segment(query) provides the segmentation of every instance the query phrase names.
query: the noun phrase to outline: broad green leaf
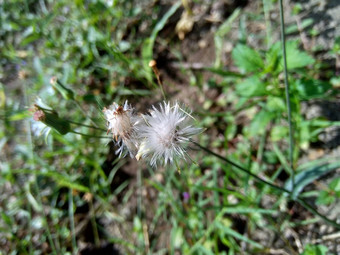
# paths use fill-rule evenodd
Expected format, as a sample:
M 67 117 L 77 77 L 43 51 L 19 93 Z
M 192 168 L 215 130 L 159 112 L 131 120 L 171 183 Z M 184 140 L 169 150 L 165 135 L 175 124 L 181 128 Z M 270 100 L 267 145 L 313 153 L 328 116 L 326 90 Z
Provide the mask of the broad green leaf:
M 262 96 L 266 94 L 266 84 L 262 81 L 261 81 L 259 77 L 255 76 L 251 76 L 240 83 L 236 85 L 236 92 L 241 96 L 245 97 L 249 97 Z
M 262 71 L 264 64 L 259 52 L 247 46 L 242 44 L 238 44 L 233 50 L 232 52 L 232 56 L 233 60 L 235 63 L 239 68 L 240 69 L 245 72 L 251 72 Z
M 336 162 L 332 163 L 326 163 L 319 165 L 314 166 L 295 175 L 295 181 L 294 190 L 293 188 L 292 181 L 292 177 L 291 177 L 286 181 L 285 186 L 286 189 L 292 192 L 291 196 L 292 196 L 293 200 L 297 198 L 304 188 L 306 186 L 311 183 L 315 180 L 321 177 L 329 172 L 334 170 L 340 167 L 340 162 Z

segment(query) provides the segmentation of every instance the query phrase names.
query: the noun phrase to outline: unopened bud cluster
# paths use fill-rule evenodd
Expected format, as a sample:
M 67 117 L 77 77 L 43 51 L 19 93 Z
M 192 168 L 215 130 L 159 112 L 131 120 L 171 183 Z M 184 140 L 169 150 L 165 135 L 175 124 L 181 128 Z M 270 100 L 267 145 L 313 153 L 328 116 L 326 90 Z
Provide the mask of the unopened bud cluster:
M 189 113 L 182 108 L 176 103 L 172 105 L 165 102 L 157 108 L 154 105 L 148 114 L 137 114 L 134 109 L 127 102 L 122 106 L 114 103 L 103 111 L 108 124 L 108 132 L 111 132 L 118 147 L 117 153 L 121 156 L 129 153 L 131 157 L 135 157 L 138 160 L 142 158 L 148 160 L 152 166 L 157 166 L 158 163 L 173 163 L 177 158 L 181 158 L 185 159 L 187 155 L 186 147 L 191 136 L 200 133 L 201 129 L 193 126 L 193 119 Z

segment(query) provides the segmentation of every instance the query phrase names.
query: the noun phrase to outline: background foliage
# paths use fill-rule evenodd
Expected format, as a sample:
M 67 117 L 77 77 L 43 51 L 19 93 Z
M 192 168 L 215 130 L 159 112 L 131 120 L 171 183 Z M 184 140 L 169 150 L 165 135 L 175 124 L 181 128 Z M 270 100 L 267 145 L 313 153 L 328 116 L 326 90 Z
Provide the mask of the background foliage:
M 286 43 L 294 137 L 293 163 L 296 183 L 292 186 L 292 170 L 289 163 L 288 127 L 283 76 L 282 44 L 274 28 L 279 27 L 278 13 L 278 1 L 265 0 L 256 4 L 245 1 L 191 1 L 89 1 L 12 0 L 1 1 L 0 104 L 1 111 L 0 146 L 2 152 L 0 158 L 0 254 L 95 254 L 107 252 L 111 254 L 335 254 L 340 250 L 334 238 L 335 229 L 295 201 L 299 198 L 305 199 L 330 219 L 335 219 L 340 195 L 339 161 L 336 146 L 328 147 L 320 137 L 340 125 L 339 119 L 330 118 L 327 114 L 310 117 L 305 107 L 316 102 L 338 102 L 339 79 L 334 64 L 339 58 L 340 40 L 332 37 L 330 48 L 313 47 L 306 49 L 298 36 L 307 32 L 312 40 L 320 34 L 313 26 L 315 20 L 289 21 L 286 28 L 289 37 Z M 163 79 L 164 89 L 169 100 L 183 101 L 192 108 L 200 126 L 207 130 L 195 140 L 252 172 L 291 192 L 291 196 L 256 181 L 253 177 L 195 147 L 191 154 L 196 163 L 183 162 L 180 175 L 174 166 L 155 169 L 129 158 L 117 159 L 112 139 L 98 138 L 106 135 L 102 107 L 127 99 L 141 111 L 162 100 L 162 94 L 148 62 L 156 58 Z M 35 103 L 54 112 L 61 128 L 52 128 L 32 119 L 32 107 Z M 302 4 L 287 3 L 286 15 L 299 19 L 304 11 Z M 184 30 L 184 40 L 179 40 L 177 35 Z M 214 16 L 214 10 L 225 10 L 218 15 Z M 51 77 L 57 77 L 58 82 L 51 83 Z M 180 20 L 185 27 L 178 26 Z

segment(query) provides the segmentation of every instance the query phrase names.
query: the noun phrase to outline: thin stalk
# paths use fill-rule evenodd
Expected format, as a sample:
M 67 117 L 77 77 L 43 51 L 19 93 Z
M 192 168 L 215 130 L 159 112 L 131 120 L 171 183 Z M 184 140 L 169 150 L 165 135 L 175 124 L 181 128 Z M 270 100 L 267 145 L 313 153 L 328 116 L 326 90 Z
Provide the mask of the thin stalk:
M 89 119 L 94 126 L 98 128 L 97 124 L 89 117 L 87 115 L 85 111 L 82 107 L 80 103 L 76 100 L 73 100 L 73 101 L 77 106 L 85 117 Z
M 89 125 L 83 124 L 84 123 L 75 122 L 70 120 L 66 120 L 70 123 L 73 124 L 80 126 L 82 126 L 90 128 L 99 130 L 104 131 L 108 131 L 105 129 Z
M 96 245 L 98 248 L 100 244 L 100 240 L 97 225 L 96 220 L 95 218 L 96 214 L 93 203 L 92 198 L 89 202 L 90 212 L 90 219 L 93 230 L 94 240 L 95 245 Z
M 270 20 L 270 14 L 269 10 L 271 3 L 271 2 L 267 0 L 263 0 L 263 7 L 265 20 L 266 30 L 266 35 L 267 49 L 269 49 L 272 43 L 272 30 Z
M 90 135 L 79 132 L 72 130 L 69 132 L 76 134 L 77 134 L 88 137 L 99 138 L 105 138 L 112 139 L 112 137 L 106 136 L 98 136 Z
M 75 232 L 74 215 L 74 211 L 73 206 L 74 208 L 73 198 L 73 194 L 72 189 L 69 189 L 69 197 L 68 204 L 70 223 L 71 234 L 72 242 L 72 253 L 73 255 L 77 254 L 77 249 L 76 236 Z
M 293 190 L 295 187 L 295 173 L 293 165 L 293 153 L 294 149 L 293 144 L 293 127 L 291 113 L 291 108 L 290 99 L 289 88 L 287 62 L 286 50 L 285 27 L 283 8 L 283 5 L 282 0 L 279 0 L 280 9 L 281 25 L 281 36 L 282 48 L 283 58 L 284 70 L 284 74 L 285 92 L 287 109 L 289 128 L 289 158 L 292 177 L 292 184 Z
M 338 229 L 340 229 L 340 225 L 335 221 L 331 220 L 317 211 L 315 208 L 303 199 L 299 197 L 298 196 L 297 200 L 301 205 L 315 215 L 319 216 L 321 218 L 326 222 L 333 226 L 334 227 Z
M 278 186 L 263 179 L 252 173 L 247 169 L 246 169 L 234 162 L 214 152 L 209 149 L 190 139 L 191 142 L 201 149 L 210 154 L 222 160 L 235 167 L 249 175 L 253 177 L 256 181 L 261 182 L 275 189 L 286 193 L 290 196 L 292 192 L 284 188 Z M 302 198 L 301 197 L 297 197 L 296 201 L 298 202 L 305 208 L 314 214 L 318 216 L 326 222 L 338 229 L 340 229 L 340 224 L 337 223 L 337 222 L 330 219 L 320 213 L 311 205 Z
M 214 152 L 207 148 L 192 140 L 190 141 L 201 149 L 214 156 L 226 162 L 242 171 L 251 176 L 259 182 L 261 182 L 277 190 L 290 194 L 290 191 L 287 190 L 274 184 L 267 181 L 250 172 L 250 171 L 245 168 L 226 158 Z
M 56 255 L 59 254 L 54 243 L 48 223 L 47 218 L 47 216 L 44 210 L 42 201 L 40 188 L 37 179 L 36 175 L 33 175 L 33 183 L 36 190 L 38 202 L 42 209 L 42 213 L 45 221 L 45 225 L 48 239 L 51 247 L 52 253 Z M 30 165 L 31 169 L 35 169 L 34 148 L 32 136 L 32 132 L 30 123 L 28 119 L 26 119 L 25 124 L 26 124 L 27 132 L 27 140 L 30 147 L 30 153 L 31 163 Z M 27 89 L 25 83 L 23 83 L 23 89 L 24 101 L 26 105 L 29 105 L 27 94 Z M 31 226 L 28 227 L 30 228 L 29 232 L 32 233 Z
M 162 95 L 164 100 L 166 100 L 166 96 L 163 86 L 160 75 L 159 69 L 157 67 L 157 62 L 155 60 L 151 60 L 149 63 L 149 67 L 151 67 L 157 79 L 157 82 L 161 91 Z
M 32 230 L 31 226 L 32 224 L 32 207 L 30 203 L 28 203 L 28 233 L 29 239 L 32 240 L 32 235 L 33 237 Z M 30 241 L 29 244 L 29 254 L 33 254 L 33 246 L 32 241 Z

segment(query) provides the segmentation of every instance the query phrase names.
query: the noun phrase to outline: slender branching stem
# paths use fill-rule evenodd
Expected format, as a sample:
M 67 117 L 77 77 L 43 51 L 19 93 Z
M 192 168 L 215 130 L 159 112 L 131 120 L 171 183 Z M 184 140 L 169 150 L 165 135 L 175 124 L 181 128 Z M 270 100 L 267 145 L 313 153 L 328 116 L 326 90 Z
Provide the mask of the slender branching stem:
M 250 172 L 249 170 L 230 160 L 214 152 L 207 148 L 192 140 L 190 140 L 191 142 L 204 151 L 220 159 L 237 168 L 250 176 L 251 176 L 257 181 L 265 184 L 275 189 L 286 193 L 291 197 L 292 191 L 290 191 L 277 185 L 267 181 Z M 320 213 L 311 205 L 302 198 L 299 195 L 295 201 L 299 202 L 300 204 L 315 215 L 319 216 L 322 219 L 334 227 L 338 229 L 340 229 L 340 224 L 337 223 L 337 222 L 330 219 Z
M 162 80 L 161 82 L 160 72 L 157 66 L 157 62 L 155 60 L 151 60 L 149 63 L 149 67 L 151 67 L 157 79 L 157 82 L 161 91 L 162 95 L 164 100 L 166 100 L 166 95 L 164 90 Z
M 234 162 L 214 152 L 207 148 L 192 140 L 191 141 L 191 142 L 201 149 L 210 154 L 220 159 L 237 168 L 242 171 L 251 176 L 259 182 L 261 182 L 277 190 L 290 194 L 290 193 L 291 192 L 286 189 L 278 186 L 261 178 L 254 174 L 250 172 L 250 171 Z
M 301 205 L 315 215 L 319 216 L 322 219 L 329 224 L 338 229 L 340 229 L 340 224 L 339 224 L 335 221 L 331 220 L 327 217 L 318 212 L 315 208 L 303 199 L 299 197 L 298 196 L 297 200 Z
M 287 62 L 286 47 L 285 30 L 285 26 L 283 9 L 283 5 L 282 0 L 279 0 L 280 9 L 281 25 L 281 33 L 282 51 L 283 55 L 284 73 L 285 92 L 286 98 L 287 112 L 288 116 L 289 130 L 289 159 L 291 171 L 292 179 L 292 185 L 294 190 L 295 184 L 295 174 L 293 160 L 294 147 L 293 134 L 293 126 L 291 114 L 291 106 L 290 101 L 289 84 L 288 79 Z
M 72 130 L 69 132 L 76 134 L 87 137 L 99 138 L 103 138 L 112 139 L 112 137 L 106 136 L 97 136 L 86 134 Z
M 89 125 L 84 124 L 82 123 L 76 122 L 69 120 L 67 120 L 68 122 L 75 125 L 82 126 L 90 128 L 99 130 L 103 131 L 107 131 L 107 130 L 102 128 Z
M 73 255 L 77 254 L 77 246 L 76 237 L 75 228 L 74 215 L 74 211 L 73 206 L 74 208 L 73 197 L 73 193 L 72 189 L 69 189 L 68 207 L 69 212 L 70 224 L 71 233 L 72 245 L 72 253 Z
M 77 106 L 84 116 L 90 120 L 92 124 L 96 127 L 98 127 L 96 123 L 88 116 L 86 112 L 82 107 L 80 103 L 76 100 L 74 99 L 73 101 Z

